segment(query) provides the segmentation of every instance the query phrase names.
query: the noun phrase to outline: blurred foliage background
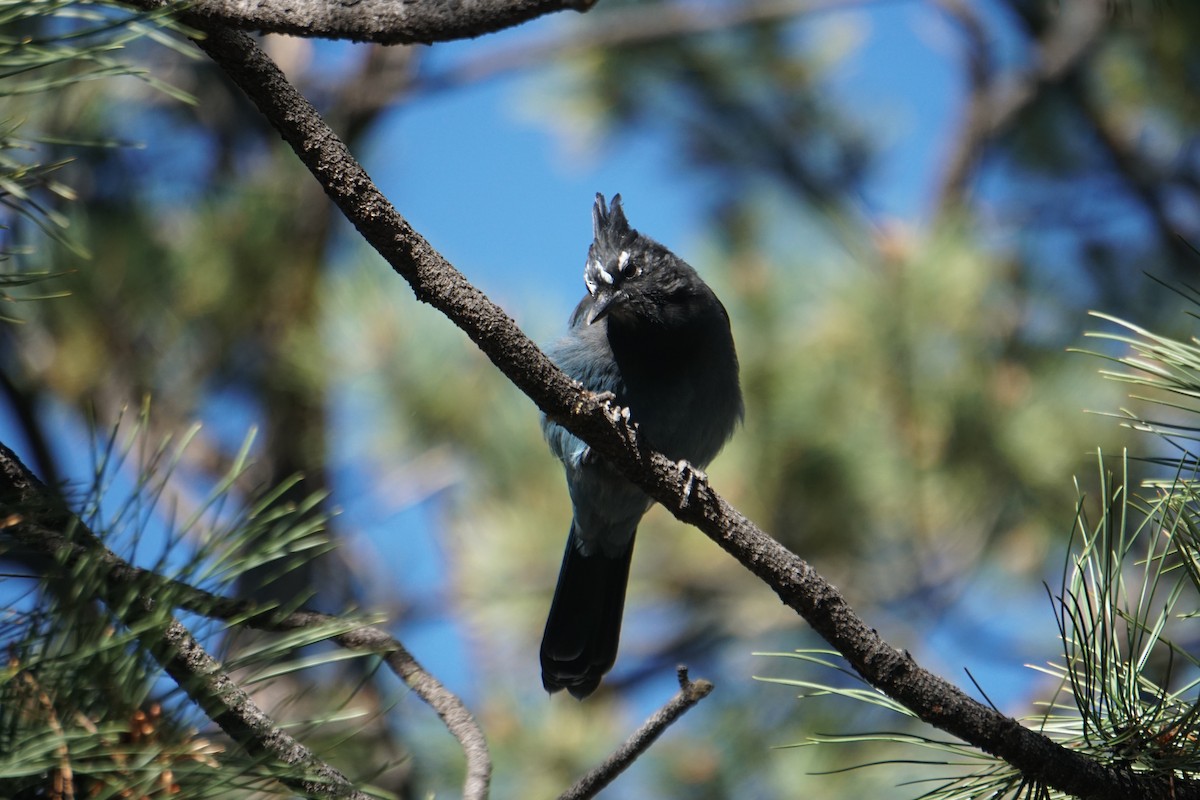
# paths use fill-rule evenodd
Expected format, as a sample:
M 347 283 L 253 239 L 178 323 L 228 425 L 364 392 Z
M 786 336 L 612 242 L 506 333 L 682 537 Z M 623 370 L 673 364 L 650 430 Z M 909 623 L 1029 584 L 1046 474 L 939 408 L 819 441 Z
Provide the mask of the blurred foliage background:
M 538 124 L 596 157 L 636 134 L 664 141 L 679 175 L 704 181 L 699 242 L 665 242 L 699 268 L 729 308 L 742 362 L 747 422 L 709 472 L 718 491 L 836 582 L 889 640 L 962 685 L 964 665 L 1006 712 L 1021 713 L 1045 693 L 1044 679 L 1021 668 L 1059 653 L 1042 579 L 1059 571 L 1077 500 L 1073 476 L 1091 480 L 1090 452 L 1121 452 L 1127 431 L 1083 409 L 1114 410 L 1125 402 L 1120 387 L 1100 381 L 1095 360 L 1066 352 L 1089 326 L 1089 307 L 1176 333 L 1186 324 L 1176 297 L 1142 272 L 1168 282 L 1196 278 L 1200 235 L 1200 6 L 1189 2 L 1083 4 L 1018 0 L 707 4 L 603 1 L 591 13 L 539 22 L 537 47 L 468 42 L 443 59 L 435 48 L 328 44 L 269 37 L 263 43 L 372 171 L 405 146 L 396 116 L 499 77 L 538 97 Z M 0 122 L 17 123 L 39 163 L 68 162 L 53 174 L 75 197 L 33 187 L 41 202 L 70 221 L 65 243 L 12 214 L 3 233 L 10 266 L 61 274 L 48 285 L 65 296 L 16 307 L 22 324 L 0 326 L 0 389 L 10 443 L 51 485 L 70 481 L 87 461 L 87 420 L 104 427 L 149 395 L 156 436 L 202 421 L 171 489 L 185 499 L 230 470 L 247 429 L 258 427 L 253 468 L 238 475 L 245 494 L 302 473 L 298 493 L 325 492 L 337 548 L 271 584 L 253 570 L 241 582 L 245 595 L 292 598 L 312 593 L 321 609 L 374 608 L 478 713 L 495 753 L 497 797 L 551 795 L 592 766 L 670 691 L 677 662 L 718 688 L 605 797 L 911 797 L 920 765 L 821 774 L 885 757 L 867 747 L 775 750 L 814 735 L 901 725 L 831 699 L 802 701 L 753 675 L 796 677 L 797 663 L 750 654 L 818 645 L 806 627 L 713 545 L 656 509 L 642 525 L 620 661 L 599 695 L 583 704 L 542 694 L 534 658 L 570 513 L 560 473 L 540 440 L 535 411 L 450 324 L 427 309 L 354 236 L 279 139 L 207 61 L 145 41 L 127 45 L 132 61 L 195 102 L 132 79 L 77 82 L 46 97 L 4 96 Z M 858 63 L 883 8 L 909 10 L 911 48 L 941 47 L 959 77 L 953 125 L 936 144 L 932 171 L 903 177 L 889 152 L 901 112 L 842 106 L 836 87 Z M 404 797 L 455 793 L 460 767 L 454 744 L 425 708 L 381 684 L 363 694 L 387 715 L 333 756 L 364 767 L 407 754 L 379 784 Z M 523 228 L 522 281 L 489 277 L 507 307 L 539 334 L 561 330 L 575 299 L 522 288 L 582 268 L 586 238 L 572 263 L 543 263 L 538 199 L 510 185 Z M 896 180 L 927 186 L 910 218 L 884 217 L 867 201 Z M 474 230 L 468 217 L 456 229 L 425 233 L 443 250 Z M 5 35 L 40 36 L 56 22 L 31 17 Z M 325 670 L 311 681 L 359 686 L 361 673 Z M 635 227 L 640 214 L 654 197 L 625 198 Z M 588 195 L 576 209 L 585 232 Z

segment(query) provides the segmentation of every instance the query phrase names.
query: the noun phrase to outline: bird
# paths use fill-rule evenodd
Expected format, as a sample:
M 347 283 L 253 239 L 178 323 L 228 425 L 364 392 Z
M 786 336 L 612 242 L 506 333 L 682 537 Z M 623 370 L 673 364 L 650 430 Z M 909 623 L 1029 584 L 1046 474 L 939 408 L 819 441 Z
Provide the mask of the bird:
M 728 313 L 713 291 L 687 262 L 629 226 L 619 193 L 608 204 L 599 192 L 592 209 L 593 235 L 584 269 L 585 295 L 571 314 L 567 335 L 546 351 L 564 372 L 588 390 L 626 410 L 646 444 L 699 476 L 732 434 L 744 414 L 737 356 Z M 636 529 L 653 500 L 559 423 L 543 416 L 542 429 L 551 451 L 563 464 L 573 513 L 565 550 L 540 649 L 543 687 L 552 694 L 564 689 L 580 701 L 594 692 L 616 660 Z

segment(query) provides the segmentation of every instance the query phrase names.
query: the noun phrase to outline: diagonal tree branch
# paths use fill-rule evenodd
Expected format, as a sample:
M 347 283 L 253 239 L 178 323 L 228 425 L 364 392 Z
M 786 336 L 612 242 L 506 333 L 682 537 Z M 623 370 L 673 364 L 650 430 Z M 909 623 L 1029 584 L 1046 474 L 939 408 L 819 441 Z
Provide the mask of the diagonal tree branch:
M 517 25 L 547 14 L 563 10 L 587 11 L 597 0 L 458 0 L 454 2 L 434 0 L 193 0 L 186 4 L 186 16 L 205 27 L 220 25 L 243 30 L 311 37 L 393 44 L 429 43 L 476 37 Z M 127 0 L 129 4 L 143 10 L 165 9 L 177 4 L 172 0 Z
M 952 684 L 920 667 L 908 654 L 889 645 L 855 613 L 841 593 L 809 565 L 740 514 L 703 481 L 687 482 L 674 463 L 640 443 L 634 426 L 622 422 L 622 416 L 566 378 L 500 308 L 474 287 L 416 232 L 378 190 L 341 141 L 252 40 L 242 33 L 216 28 L 198 43 L 256 104 L 359 232 L 412 287 L 418 299 L 439 309 L 471 338 L 504 374 L 550 416 L 577 435 L 678 518 L 696 526 L 774 590 L 784 603 L 804 617 L 868 682 L 914 711 L 921 719 L 1009 762 L 1032 780 L 1080 797 L 1102 800 L 1130 800 L 1134 798 L 1200 798 L 1200 783 L 1138 773 L 1127 766 L 1106 766 L 1065 748 L 973 699 Z
M 356 789 L 346 776 L 316 755 L 275 723 L 221 667 L 179 621 L 171 617 L 161 633 L 150 627 L 139 635 L 163 668 L 224 732 L 251 754 L 269 756 L 298 769 L 296 773 L 311 776 L 300 778 L 290 774 L 280 776 L 281 782 L 312 797 L 370 800 L 370 796 Z M 154 604 L 148 599 L 140 611 L 131 605 L 124 610 L 126 621 L 132 627 L 147 618 L 155 618 Z

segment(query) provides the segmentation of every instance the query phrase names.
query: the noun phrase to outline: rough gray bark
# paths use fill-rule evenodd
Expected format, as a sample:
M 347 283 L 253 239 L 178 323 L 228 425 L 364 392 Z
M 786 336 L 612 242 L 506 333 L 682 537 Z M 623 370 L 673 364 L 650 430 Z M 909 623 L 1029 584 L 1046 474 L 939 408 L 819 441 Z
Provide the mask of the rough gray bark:
M 186 15 L 204 27 L 216 25 L 243 30 L 311 37 L 391 44 L 422 44 L 476 37 L 510 27 L 549 13 L 564 10 L 586 11 L 596 0 L 393 0 L 193 0 L 186 6 Z M 174 5 L 163 0 L 127 0 L 132 5 L 143 10 L 161 10 Z

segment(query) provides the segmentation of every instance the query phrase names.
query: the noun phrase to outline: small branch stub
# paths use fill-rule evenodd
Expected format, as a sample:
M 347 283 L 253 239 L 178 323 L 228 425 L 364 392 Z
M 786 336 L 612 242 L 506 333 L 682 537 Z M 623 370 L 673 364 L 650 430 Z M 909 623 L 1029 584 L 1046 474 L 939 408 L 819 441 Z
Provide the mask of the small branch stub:
M 681 693 L 687 697 L 694 705 L 712 692 L 714 685 L 709 681 L 702 679 L 693 682 L 689 678 L 687 665 L 680 664 L 677 668 L 677 675 Z

